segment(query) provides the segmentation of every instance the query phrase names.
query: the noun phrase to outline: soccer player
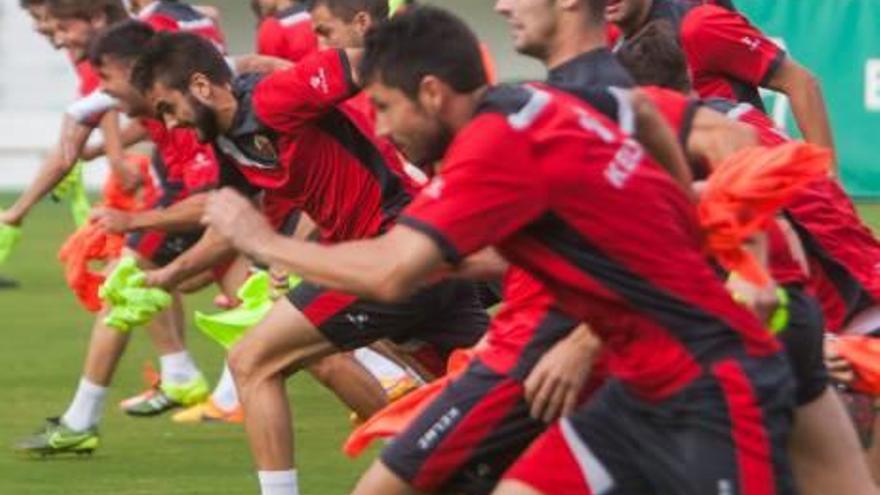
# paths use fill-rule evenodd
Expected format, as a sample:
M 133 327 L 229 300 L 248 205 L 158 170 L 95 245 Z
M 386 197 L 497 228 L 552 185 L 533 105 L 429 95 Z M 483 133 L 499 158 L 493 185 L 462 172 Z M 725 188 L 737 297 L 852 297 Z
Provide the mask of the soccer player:
M 232 78 L 218 51 L 195 36 L 160 34 L 137 64 L 133 77 L 170 126 L 194 127 L 203 141 L 213 141 L 224 158 L 267 196 L 277 196 L 298 206 L 317 224 L 322 242 L 329 243 L 373 237 L 393 227 L 397 214 L 408 204 L 417 188 L 403 172 L 402 165 L 391 143 L 376 138 L 371 120 L 343 102 L 359 90 L 350 77 L 353 61 L 345 50 L 328 50 L 314 54 L 291 69 L 262 77 Z M 293 467 L 290 416 L 283 385 L 287 376 L 324 356 L 361 347 L 381 338 L 425 340 L 442 352 L 473 345 L 484 332 L 487 319 L 470 282 L 452 280 L 428 287 L 398 304 L 376 304 L 305 281 L 276 303 L 265 319 L 246 334 L 230 353 L 229 360 L 245 409 L 245 422 L 264 493 L 297 493 L 296 472 Z M 221 238 L 210 228 L 201 242 L 167 267 L 147 274 L 149 283 L 168 287 L 176 285 L 183 277 L 208 265 L 217 253 L 229 251 L 215 242 Z
M 739 479 L 753 480 L 757 489 L 793 494 L 783 454 L 774 451 L 785 437 L 791 400 L 791 377 L 777 345 L 751 313 L 734 303 L 702 255 L 690 201 L 679 185 L 636 144 L 590 106 L 546 87 L 524 86 L 486 88 L 476 38 L 458 19 L 443 11 L 425 6 L 398 16 L 369 33 L 361 75 L 377 108 L 380 132 L 388 134 L 415 163 L 441 162 L 439 173 L 388 232 L 378 238 L 329 246 L 311 245 L 275 236 L 245 199 L 228 190 L 211 199 L 207 212 L 207 223 L 230 238 L 240 250 L 284 266 L 323 285 L 386 301 L 404 298 L 439 269 L 458 266 L 466 256 L 493 244 L 509 260 L 539 279 L 541 289 L 523 302 L 540 303 L 540 293 L 552 294 L 552 306 L 572 320 L 588 322 L 613 354 L 612 377 L 576 417 L 563 425 L 571 439 L 616 481 L 644 480 L 646 486 L 676 494 L 693 485 L 696 493 L 712 492 L 721 483 L 740 494 Z M 506 417 L 521 403 L 521 373 L 537 356 L 513 352 L 512 376 L 502 375 L 489 389 L 491 399 L 471 410 L 470 404 L 485 393 L 486 365 L 479 361 L 393 443 L 355 489 L 355 494 L 388 494 L 443 490 L 451 479 L 494 469 L 474 441 L 523 433 L 523 425 L 506 425 Z M 585 485 L 575 464 L 545 458 L 537 470 L 560 481 L 547 493 L 578 493 Z M 491 329 L 488 342 L 496 341 L 500 355 L 517 339 L 515 321 L 535 321 L 527 304 Z M 749 445 L 738 442 L 746 428 L 755 433 Z M 462 470 L 462 463 L 478 457 L 474 470 Z M 538 333 L 542 341 L 559 339 L 560 335 Z M 597 494 L 606 486 L 590 481 Z
M 818 79 L 792 57 L 765 36 L 729 5 L 711 5 L 718 2 L 691 2 L 680 0 L 618 0 L 609 2 L 606 19 L 621 28 L 625 38 L 631 37 L 649 22 L 657 20 L 668 22 L 679 35 L 688 60 L 695 90 L 703 97 L 717 96 L 749 103 L 760 110 L 764 109 L 758 90 L 761 86 L 787 95 L 798 126 L 806 140 L 833 150 L 833 141 L 829 119 Z
M 830 388 L 822 360 L 822 345 L 824 322 L 819 304 L 804 292 L 809 278 L 790 256 L 777 252 L 770 262 L 775 280 L 785 286 L 792 299 L 789 308 L 793 320 L 782 335 L 792 361 L 798 383 L 796 420 L 791 443 L 793 466 L 802 492 L 819 494 L 837 490 L 848 493 L 876 493 L 876 488 L 864 463 L 858 461 L 858 440 L 835 392 Z M 667 25 L 651 22 L 618 51 L 618 56 L 639 84 L 661 87 L 683 94 L 692 93 L 685 57 L 675 38 L 675 34 Z M 668 102 L 665 113 L 686 143 L 692 143 L 700 129 L 697 112 L 710 108 L 748 124 L 757 131 L 763 145 L 772 146 L 788 141 L 787 137 L 775 127 L 766 115 L 746 105 L 717 98 L 702 100 L 669 97 L 662 89 L 650 88 L 648 92 L 658 95 Z M 722 134 L 710 140 L 720 142 L 731 141 Z M 804 249 L 796 235 L 794 241 L 802 254 Z M 681 107 L 700 107 L 696 112 Z M 697 168 L 694 174 L 706 173 Z
M 296 62 L 318 49 L 318 43 L 305 2 L 300 0 L 252 0 L 252 6 L 259 19 L 257 34 L 256 48 L 258 54 L 272 56 Z
M 151 108 L 127 81 L 136 54 L 154 33 L 146 24 L 134 23 L 113 27 L 96 41 L 90 59 L 100 76 L 102 89 L 117 100 L 120 108 L 131 117 L 137 118 L 157 147 L 155 166 L 163 190 L 154 210 L 131 214 L 104 209 L 96 212 L 95 219 L 109 231 L 130 232 L 123 255 L 133 257 L 145 268 L 161 266 L 169 262 L 198 239 L 201 233 L 198 224 L 206 191 L 217 184 L 219 174 L 216 160 L 210 147 L 199 144 L 191 131 L 167 129 L 152 117 Z M 80 384 L 69 408 L 61 417 L 49 421 L 42 432 L 19 443 L 18 449 L 37 453 L 90 452 L 99 446 L 97 426 L 101 418 L 104 400 L 113 375 L 130 336 L 104 324 L 104 310 L 96 318 Z M 179 294 L 175 293 L 173 306 L 156 317 L 150 327 L 154 344 L 160 352 L 161 385 L 151 396 L 129 406 L 125 412 L 135 415 L 154 415 L 181 405 L 190 405 L 204 400 L 208 394 L 207 383 L 187 352 L 182 339 L 182 308 Z

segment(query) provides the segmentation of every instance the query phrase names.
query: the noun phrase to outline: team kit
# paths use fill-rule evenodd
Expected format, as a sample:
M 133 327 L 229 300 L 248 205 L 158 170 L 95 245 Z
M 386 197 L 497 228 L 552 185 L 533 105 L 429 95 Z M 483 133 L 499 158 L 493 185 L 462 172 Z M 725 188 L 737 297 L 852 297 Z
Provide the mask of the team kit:
M 104 199 L 62 251 L 72 261 L 102 259 L 103 273 L 67 270 L 68 283 L 95 318 L 78 385 L 67 409 L 15 444 L 15 450 L 40 457 L 90 453 L 100 448 L 99 428 L 112 378 L 134 330 L 148 334 L 159 363 L 146 390 L 118 404 L 128 416 L 172 415 L 173 421 L 242 423 L 262 495 L 299 495 L 287 379 L 307 372 L 353 413 L 353 443 L 384 439 L 380 454 L 351 491 L 355 494 L 668 495 L 876 494 L 880 472 L 848 412 L 846 398 L 858 376 L 835 343 L 880 332 L 880 247 L 837 178 L 834 142 L 820 84 L 812 73 L 751 23 L 731 0 L 501 0 L 479 3 L 506 21 L 515 51 L 544 65 L 546 78 L 499 84 L 494 62 L 475 27 L 441 7 L 402 0 L 251 0 L 258 23 L 253 54 L 229 54 L 217 8 L 169 0 L 19 0 L 37 33 L 68 57 L 78 77 L 78 98 L 65 110 L 58 146 L 47 155 L 33 181 L 0 215 L 0 227 L 23 228 L 30 210 L 75 175 L 79 161 L 105 157 L 110 166 Z M 184 298 L 208 287 L 220 293 L 214 303 L 229 312 L 216 334 L 229 351 L 213 390 L 185 345 Z M 758 91 L 763 88 L 787 95 L 802 139 L 790 137 L 767 116 Z M 139 164 L 127 158 L 127 148 L 148 142 L 153 155 Z

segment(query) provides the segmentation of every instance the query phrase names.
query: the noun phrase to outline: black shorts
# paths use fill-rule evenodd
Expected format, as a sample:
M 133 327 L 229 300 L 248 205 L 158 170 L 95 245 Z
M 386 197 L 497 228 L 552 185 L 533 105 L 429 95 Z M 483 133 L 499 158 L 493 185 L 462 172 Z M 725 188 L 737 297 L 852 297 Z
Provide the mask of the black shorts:
M 548 425 L 532 418 L 524 398 L 523 382 L 546 351 L 570 333 L 577 323 L 552 307 L 539 303 L 509 312 L 503 312 L 495 317 L 491 331 L 496 337 L 506 335 L 508 339 L 517 334 L 526 342 L 509 356 L 507 351 L 499 352 L 498 346 L 482 351 L 463 374 L 455 379 L 382 454 L 382 462 L 400 478 L 421 491 L 478 494 L 489 494 L 504 472 L 528 446 Z
M 801 406 L 816 400 L 828 387 L 830 382 L 824 359 L 824 334 L 825 326 L 822 310 L 817 300 L 805 293 L 802 287 L 795 285 L 789 285 L 785 287 L 790 299 L 789 306 L 790 321 L 787 328 L 779 335 L 779 340 L 783 343 L 793 371 L 796 383 L 796 404 Z
M 789 367 L 781 354 L 770 358 L 733 358 L 720 362 L 677 394 L 659 403 L 644 401 L 631 393 L 616 379 L 609 380 L 593 399 L 571 416 L 560 421 L 539 438 L 505 475 L 505 479 L 518 480 L 546 494 L 661 495 L 747 495 L 762 494 L 788 495 L 796 493 L 786 454 L 788 433 L 792 422 L 794 386 Z
M 126 246 L 136 252 L 144 259 L 158 267 L 162 267 L 170 263 L 180 255 L 194 245 L 200 238 L 203 232 L 202 230 L 180 233 L 171 233 L 155 230 L 147 230 L 129 234 L 126 239 Z
M 351 295 L 322 288 L 307 281 L 302 282 L 288 292 L 287 299 L 332 343 L 341 350 L 354 350 L 384 338 L 400 343 L 412 340 L 418 340 L 431 344 L 443 355 L 450 353 L 453 349 L 471 347 L 482 337 L 488 327 L 489 317 L 479 302 L 475 287 L 471 282 L 460 280 L 447 280 L 420 291 L 403 302 L 391 304 L 378 303 L 360 299 Z

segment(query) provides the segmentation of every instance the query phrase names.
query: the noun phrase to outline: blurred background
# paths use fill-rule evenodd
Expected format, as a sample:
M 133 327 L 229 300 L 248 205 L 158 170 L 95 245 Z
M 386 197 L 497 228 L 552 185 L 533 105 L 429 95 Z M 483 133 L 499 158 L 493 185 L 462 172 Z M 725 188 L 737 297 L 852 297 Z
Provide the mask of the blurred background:
M 736 5 L 755 23 L 819 76 L 825 89 L 839 147 L 844 180 L 851 194 L 864 198 L 880 198 L 880 163 L 875 161 L 878 149 L 876 143 L 880 133 L 880 30 L 876 30 L 876 19 L 880 19 L 880 0 L 735 0 Z M 40 156 L 55 141 L 60 113 L 74 95 L 75 84 L 69 62 L 30 30 L 30 21 L 18 6 L 17 0 L 0 0 L 0 146 L 0 189 L 18 189 L 34 172 Z M 512 52 L 504 20 L 492 11 L 493 0 L 437 0 L 427 1 L 454 10 L 468 21 L 490 48 L 495 57 L 500 77 L 505 80 L 540 78 L 543 73 L 539 65 Z M 199 2 L 220 8 L 231 54 L 252 52 L 254 43 L 255 20 L 245 0 L 204 0 Z M 767 93 L 768 107 L 776 120 L 796 135 L 786 102 Z M 98 164 L 87 176 L 93 185 L 103 172 Z

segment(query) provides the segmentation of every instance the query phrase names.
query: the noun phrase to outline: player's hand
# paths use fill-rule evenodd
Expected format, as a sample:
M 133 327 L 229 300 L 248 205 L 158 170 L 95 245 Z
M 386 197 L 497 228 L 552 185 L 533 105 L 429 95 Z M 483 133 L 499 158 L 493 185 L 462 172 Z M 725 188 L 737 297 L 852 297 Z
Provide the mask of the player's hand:
M 173 263 L 158 269 L 145 271 L 145 285 L 149 287 L 155 287 L 170 291 L 175 288 L 179 281 L 177 270 L 173 267 Z
M 855 373 L 850 363 L 837 352 L 836 339 L 833 337 L 826 337 L 824 344 L 824 357 L 829 376 L 836 382 L 846 385 L 851 384 L 855 379 Z
M 594 338 L 580 338 L 573 334 L 586 331 L 586 327 L 579 327 L 567 338 L 559 342 L 542 356 L 527 378 L 524 384 L 525 399 L 529 404 L 532 417 L 549 423 L 563 416 L 571 414 L 578 405 L 578 400 L 588 377 L 593 363 L 592 357 L 598 346 Z
M 777 294 L 777 290 L 778 286 L 774 283 L 770 283 L 763 287 L 753 284 L 739 276 L 731 275 L 728 279 L 726 286 L 728 290 L 733 296 L 736 301 L 747 307 L 759 317 L 762 322 L 768 322 L 780 304 L 779 296 Z
M 92 212 L 91 217 L 92 221 L 108 232 L 116 234 L 126 233 L 132 230 L 132 215 L 124 211 L 108 208 L 97 208 Z
M 252 254 L 275 233 L 263 215 L 244 196 L 229 188 L 225 188 L 212 194 L 208 200 L 202 222 L 213 229 L 233 244 L 236 249 L 247 254 Z
M 22 222 L 23 218 L 19 215 L 13 210 L 0 210 L 0 223 L 13 226 L 20 226 Z

